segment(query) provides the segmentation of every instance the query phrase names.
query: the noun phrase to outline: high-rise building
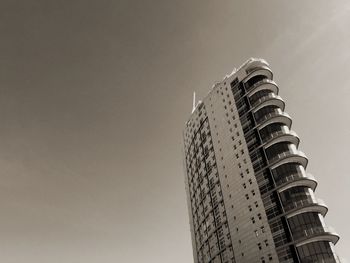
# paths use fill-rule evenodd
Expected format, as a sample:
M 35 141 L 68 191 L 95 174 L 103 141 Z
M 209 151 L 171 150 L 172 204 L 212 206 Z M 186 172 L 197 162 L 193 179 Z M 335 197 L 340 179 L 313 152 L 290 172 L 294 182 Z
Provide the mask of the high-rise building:
M 324 263 L 339 262 L 334 250 L 334 245 L 340 238 L 333 230 L 325 225 L 324 220 L 328 208 L 321 200 L 316 198 L 314 194 L 317 183 L 313 176 L 305 171 L 308 161 L 307 157 L 298 149 L 299 137 L 291 129 L 292 120 L 288 114 L 284 112 L 285 103 L 278 94 L 279 89 L 273 79 L 273 75 L 267 62 L 261 59 L 250 59 L 238 69 L 213 86 L 208 95 L 194 106 L 192 114 L 186 124 L 184 132 L 184 152 L 185 180 L 188 203 L 194 259 L 196 263 L 208 262 L 212 263 L 227 262 L 248 263 L 285 262 L 320 262 Z

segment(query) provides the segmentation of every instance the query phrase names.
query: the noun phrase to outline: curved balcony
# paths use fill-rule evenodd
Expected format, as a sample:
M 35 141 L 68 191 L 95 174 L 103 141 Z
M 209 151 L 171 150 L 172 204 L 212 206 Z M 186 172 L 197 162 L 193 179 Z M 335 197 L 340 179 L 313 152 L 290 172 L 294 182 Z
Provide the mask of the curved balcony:
M 290 130 L 292 123 L 291 117 L 286 113 L 279 110 L 277 110 L 279 111 L 269 113 L 267 114 L 263 117 L 258 120 L 258 129 L 261 129 L 265 127 L 270 124 L 275 123 L 282 123 L 288 127 Z
M 338 258 L 336 261 L 337 255 L 335 254 L 331 255 L 333 256 L 329 256 L 329 258 L 322 258 L 322 263 L 341 263 Z M 315 262 L 313 257 L 303 257 L 305 258 L 301 258 L 301 262 Z M 319 260 L 318 262 L 320 262 Z
M 321 226 L 317 226 L 319 227 L 312 227 L 304 230 L 297 233 L 293 234 L 293 238 L 297 241 L 295 242 L 297 247 L 313 242 L 324 241 L 332 242 L 333 244 L 337 243 L 340 237 L 339 236 L 334 230 L 333 228 L 329 227 Z
M 310 188 L 311 188 L 314 192 L 317 186 L 317 182 L 315 178 L 310 174 L 298 173 L 295 174 L 291 174 L 276 180 L 276 185 L 278 189 L 279 192 L 282 192 L 290 188 L 300 186 L 306 186 Z
M 256 58 L 252 57 L 250 58 L 246 61 L 243 64 L 239 69 L 241 68 L 245 68 L 245 70 L 248 70 L 253 67 L 262 66 L 269 66 L 269 65 L 266 60 L 261 58 Z
M 288 131 L 281 130 L 279 131 L 278 131 L 270 133 L 268 137 L 264 138 L 264 147 L 267 148 L 277 143 L 282 142 L 289 142 L 297 147 L 298 147 L 300 140 L 298 136 L 295 132 L 290 130 Z
M 256 76 L 261 75 L 265 76 L 269 79 L 273 79 L 273 74 L 271 70 L 267 65 L 267 64 L 256 61 L 249 64 L 248 65 L 245 70 L 247 74 L 247 77 L 242 81 L 246 82 L 250 79 Z
M 281 97 L 273 93 L 270 93 L 263 96 L 259 99 L 253 103 L 252 108 L 253 108 L 253 112 L 256 112 L 261 109 L 267 106 L 273 105 L 278 107 L 279 108 L 283 111 L 285 107 L 285 103 Z
M 288 218 L 292 217 L 296 215 L 308 212 L 315 212 L 319 213 L 323 216 L 327 215 L 328 209 L 328 208 L 323 201 L 323 200 L 319 199 L 318 198 L 316 202 L 310 198 L 311 199 L 307 199 L 295 201 L 291 202 L 284 206 L 284 209 Z
M 271 169 L 274 169 L 279 166 L 288 163 L 298 163 L 304 167 L 305 168 L 306 168 L 308 161 L 308 160 L 305 154 L 302 152 L 298 150 L 291 150 L 289 151 L 283 152 L 278 154 L 269 160 L 269 164 L 271 165 Z
M 268 79 L 264 79 L 255 83 L 250 89 L 247 95 L 249 97 L 250 97 L 259 91 L 264 90 L 268 90 L 272 92 L 273 93 L 278 94 L 279 90 L 277 84 L 272 80 Z
M 324 250 L 324 248 L 320 250 L 317 250 L 310 254 L 309 253 L 307 254 L 302 253 L 302 256 L 299 254 L 301 262 L 307 262 L 312 263 L 312 262 L 331 263 L 341 263 L 343 262 L 337 255 L 331 247 L 334 245 L 331 245 L 330 249 L 333 250 L 331 253 L 331 251 L 325 252 L 329 249 Z M 323 254 L 322 259 L 317 259 L 319 253 L 321 253 Z M 308 244 L 304 244 L 304 245 L 297 247 L 299 248 L 305 245 L 306 246 L 308 246 Z

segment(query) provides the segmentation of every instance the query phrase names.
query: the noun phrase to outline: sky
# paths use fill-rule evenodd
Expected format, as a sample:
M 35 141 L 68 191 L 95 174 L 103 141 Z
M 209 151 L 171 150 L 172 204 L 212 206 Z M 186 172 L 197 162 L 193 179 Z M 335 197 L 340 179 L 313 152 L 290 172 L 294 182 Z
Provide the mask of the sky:
M 316 193 L 329 207 L 326 223 L 334 227 L 341 237 L 335 249 L 341 257 L 350 259 L 349 191 L 350 181 L 350 168 L 347 164 L 350 153 L 349 97 L 350 93 L 350 2 L 346 0 L 281 1 L 189 0 L 156 0 L 152 1 L 132 0 L 81 0 L 59 1 L 35 0 L 0 0 L 0 263 L 52 263 L 143 262 L 158 263 L 193 262 L 182 163 L 182 131 L 191 111 L 193 90 L 199 98 L 205 96 L 215 81 L 220 80 L 250 57 L 261 57 L 269 62 L 280 89 L 280 95 L 286 102 L 286 111 L 293 117 L 293 128 L 301 139 L 300 149 L 309 157 L 308 171 L 314 175 L 319 183 Z

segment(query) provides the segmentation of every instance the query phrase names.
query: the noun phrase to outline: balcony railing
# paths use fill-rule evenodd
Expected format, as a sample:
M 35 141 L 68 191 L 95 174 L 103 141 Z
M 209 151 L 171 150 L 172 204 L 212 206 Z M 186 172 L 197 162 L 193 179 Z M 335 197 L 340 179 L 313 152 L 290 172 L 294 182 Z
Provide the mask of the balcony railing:
M 265 121 L 266 120 L 278 115 L 282 113 L 282 111 L 278 109 L 275 110 L 269 113 L 264 114 L 266 115 L 261 116 L 258 118 L 256 118 L 256 122 L 259 124 Z
M 256 120 L 257 124 L 260 125 L 265 122 L 265 121 L 278 116 L 283 117 L 289 119 L 288 123 L 286 122 L 285 124 L 289 129 L 291 125 L 291 120 L 290 116 L 286 113 L 281 111 L 282 110 L 276 110 L 276 111 L 268 113 L 265 115 Z
M 290 150 L 278 154 L 269 159 L 269 164 L 273 164 L 279 160 L 281 160 L 291 156 L 295 156 L 299 158 L 301 158 L 301 160 L 298 160 L 302 166 L 303 164 L 304 168 L 305 168 L 307 164 L 307 158 L 304 153 L 298 150 Z
M 264 67 L 268 67 L 268 62 L 267 64 L 266 60 L 259 58 L 251 58 L 247 60 L 238 70 L 242 68 L 243 67 L 245 67 L 246 72 L 250 72 L 250 71 L 255 69 L 258 68 Z
M 263 143 L 269 142 L 271 139 L 276 138 L 282 135 L 290 135 L 298 138 L 298 136 L 294 131 L 290 130 L 277 130 L 279 131 L 275 131 L 270 133 L 265 137 L 263 139 Z
M 270 84 L 274 86 L 275 88 L 272 90 L 276 95 L 278 92 L 277 84 L 272 80 L 268 79 L 264 79 L 262 80 L 261 80 L 257 82 L 250 87 L 249 88 L 248 96 L 250 96 L 250 94 L 254 93 L 254 90 L 258 87 L 265 84 Z
M 316 179 L 310 174 L 305 175 L 302 173 L 292 173 L 294 174 L 289 174 L 285 176 L 281 177 L 277 180 L 276 181 L 276 185 L 279 186 L 286 184 L 286 183 L 296 181 L 305 179 L 306 180 L 314 181 L 316 185 Z
M 252 103 L 252 108 L 254 108 L 264 102 L 271 99 L 277 99 L 283 102 L 282 98 L 279 96 L 273 93 L 271 93 L 264 95 L 264 96 L 257 100 Z
M 280 130 L 278 131 L 272 132 L 267 135 L 267 136 L 263 138 L 263 143 L 265 143 L 269 141 L 271 139 L 287 133 L 286 131 Z
M 306 199 L 290 202 L 284 206 L 284 208 L 287 213 L 296 209 L 312 206 L 316 206 L 323 207 L 320 211 L 326 210 L 327 212 L 327 208 L 323 201 L 324 200 L 319 199 L 318 198 L 316 202 L 311 198 L 307 198 L 309 199 Z
M 295 233 L 293 233 L 294 240 L 298 242 L 302 241 L 302 240 L 314 238 L 314 237 L 319 236 L 327 235 L 330 237 L 328 238 L 323 238 L 319 240 L 327 240 L 333 243 L 334 244 L 339 240 L 339 236 L 336 233 L 332 227 L 321 226 L 317 226 L 315 227 L 311 227 Z M 301 245 L 306 242 L 303 242 L 299 245 Z
M 302 262 L 314 262 L 331 263 L 341 263 L 337 257 L 337 255 L 333 254 L 332 256 L 327 254 L 326 253 L 327 258 L 322 257 L 322 261 L 321 261 L 315 256 L 309 256 L 302 258 L 301 257 Z
M 269 163 L 273 163 L 278 160 L 282 159 L 291 155 L 299 154 L 297 152 L 292 150 L 289 150 L 281 153 L 279 153 L 270 158 L 269 159 Z

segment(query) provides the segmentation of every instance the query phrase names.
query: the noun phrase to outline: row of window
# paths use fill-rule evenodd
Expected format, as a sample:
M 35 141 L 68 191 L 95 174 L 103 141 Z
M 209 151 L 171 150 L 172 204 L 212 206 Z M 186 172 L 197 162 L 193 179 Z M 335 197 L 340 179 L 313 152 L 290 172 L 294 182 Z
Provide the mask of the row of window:
M 190 176 L 189 185 L 195 237 L 199 262 L 207 262 L 211 259 L 213 263 L 219 258 L 225 260 L 219 262 L 229 262 L 230 257 L 226 255 L 226 249 L 231 243 L 227 224 L 225 224 L 226 218 L 226 213 L 222 201 L 222 193 L 220 188 L 219 179 L 216 168 L 216 162 L 210 133 L 209 124 L 206 119 L 206 124 L 199 127 L 196 133 L 201 136 L 194 136 L 194 141 L 193 146 L 187 157 L 187 163 L 192 163 L 186 167 Z
M 267 173 L 262 169 L 266 167 L 265 155 L 262 149 L 259 148 L 260 143 L 260 136 L 257 131 L 255 131 L 256 124 L 255 120 L 260 121 L 271 111 L 264 109 L 258 111 L 253 118 L 250 110 L 250 104 L 257 100 L 258 96 L 252 97 L 250 103 L 244 95 L 246 93 L 244 85 L 234 85 L 232 88 L 236 100 L 240 106 L 240 118 L 242 125 L 244 128 L 244 133 L 251 160 L 252 162 L 260 192 L 263 197 L 263 202 L 268 220 L 270 220 L 281 213 L 277 198 L 274 197 L 275 193 L 265 195 L 274 188 L 270 173 Z M 277 222 L 272 226 L 270 221 L 270 227 L 273 237 L 276 248 L 277 247 L 285 242 L 286 234 L 285 236 L 284 226 Z M 248 89 L 252 86 L 254 81 L 259 81 L 259 77 L 251 81 L 247 88 Z M 255 218 L 251 218 L 251 222 L 255 223 Z M 261 258 L 261 262 L 265 262 L 266 258 Z M 262 248 L 261 243 L 258 243 L 259 249 Z M 256 235 L 259 235 L 259 231 L 256 230 Z
M 247 175 L 250 173 L 249 168 L 244 168 L 247 164 L 247 160 L 245 156 L 246 154 L 243 148 L 237 148 L 242 145 L 242 141 L 240 137 L 241 135 L 239 129 L 238 131 L 238 126 L 237 122 L 231 122 L 233 120 L 235 121 L 235 116 L 230 118 L 230 115 L 234 115 L 228 113 L 228 108 L 233 112 L 233 107 L 228 107 L 230 104 L 228 105 L 224 105 L 225 114 L 227 118 L 227 123 L 229 127 L 228 129 L 230 133 L 231 138 L 233 142 L 233 150 L 236 152 L 234 156 L 238 161 L 236 164 L 240 171 L 240 177 L 245 180 L 242 184 L 243 189 L 245 189 L 246 195 L 247 200 L 254 197 L 256 195 L 256 191 L 247 186 L 253 184 L 252 178 L 245 178 L 244 171 Z M 255 220 L 262 220 L 262 216 L 259 212 L 255 217 L 251 217 L 252 224 L 255 224 Z M 266 230 L 263 225 L 261 229 L 256 231 L 256 236 Z M 229 193 L 228 197 L 231 199 L 233 194 Z M 257 200 L 253 203 L 258 207 Z M 230 208 L 234 209 L 234 205 L 232 203 Z M 236 227 L 236 231 L 238 232 L 240 228 Z M 238 242 L 240 244 L 243 242 L 239 239 Z M 236 220 L 236 216 L 233 216 L 233 220 Z M 241 256 L 244 257 L 244 253 L 242 251 Z M 227 174 L 224 174 L 225 178 L 227 178 Z M 227 183 L 227 188 L 231 187 Z M 221 152 L 221 148 L 219 148 L 219 152 Z M 225 165 L 221 168 L 225 169 Z M 239 141 L 237 146 L 236 141 Z M 242 164 L 240 161 L 238 160 L 242 160 Z M 220 144 L 220 141 L 217 142 Z M 252 210 L 251 205 L 250 208 Z
M 243 189 L 246 191 L 245 196 L 248 201 L 257 194 L 255 189 L 251 189 L 251 187 L 247 187 L 253 184 L 252 178 L 245 179 L 243 171 L 240 172 L 241 178 L 246 180 L 242 184 Z M 245 152 L 244 149 L 237 149 L 236 143 L 232 148 L 236 151 L 235 156 L 237 160 L 243 159 L 243 163 L 247 165 L 247 160 L 245 156 Z M 237 123 L 233 123 L 234 128 L 230 128 L 229 131 L 233 134 L 235 129 L 235 136 L 232 135 L 232 140 L 235 141 L 235 137 L 240 135 L 239 131 L 237 131 L 238 126 Z M 262 226 L 254 231 L 255 235 L 257 238 L 265 233 L 265 228 L 266 227 Z M 262 220 L 262 214 L 257 212 L 257 215 L 250 217 L 251 223 L 256 225 L 256 220 Z M 251 213 L 253 210 L 253 206 L 258 207 L 258 201 L 254 201 L 254 204 L 248 205 L 248 209 Z M 241 163 L 236 164 L 240 170 L 244 169 L 243 168 Z M 272 256 L 270 253 L 267 257 L 268 260 L 272 261 Z M 268 243 L 267 239 L 264 239 L 264 243 L 267 248 Z M 246 174 L 249 174 L 249 168 L 246 169 Z M 241 139 L 239 141 L 239 145 L 243 145 Z M 265 257 L 262 257 L 262 262 L 265 262 Z M 261 246 L 259 249 L 260 251 L 262 248 L 261 243 L 257 243 Z M 242 252 L 240 256 L 244 257 L 244 252 Z M 236 227 L 236 231 L 238 232 L 240 228 Z M 239 244 L 242 244 L 241 240 L 238 240 Z M 228 120 L 228 124 L 231 124 L 230 120 Z M 229 193 L 229 198 L 233 197 Z M 227 118 L 229 113 L 226 113 Z M 244 125 L 242 125 L 242 126 L 244 130 Z M 234 215 L 234 221 L 236 218 Z M 233 204 L 232 207 L 233 209 Z
M 193 131 L 197 130 L 200 126 L 203 121 L 207 116 L 205 108 L 203 103 L 200 103 L 197 109 L 191 117 L 191 120 L 188 121 L 186 125 L 187 128 L 185 134 L 185 144 L 189 144 L 192 140 Z
M 332 245 L 328 242 L 314 242 L 298 247 L 298 252 L 302 262 L 308 263 L 315 262 L 319 262 L 336 263 L 334 252 L 332 249 Z

